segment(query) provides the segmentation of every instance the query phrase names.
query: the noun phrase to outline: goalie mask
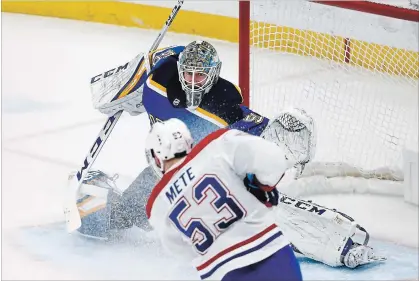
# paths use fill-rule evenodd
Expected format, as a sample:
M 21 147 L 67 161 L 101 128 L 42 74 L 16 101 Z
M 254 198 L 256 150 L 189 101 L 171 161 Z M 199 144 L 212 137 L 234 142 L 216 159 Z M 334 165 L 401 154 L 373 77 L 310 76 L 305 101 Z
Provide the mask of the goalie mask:
M 146 157 L 149 164 L 160 178 L 162 177 L 165 171 L 164 161 L 176 158 L 182 158 L 189 154 L 193 145 L 193 139 L 189 130 L 185 124 L 179 119 L 173 118 L 163 122 L 156 122 L 152 127 L 146 141 Z
M 194 41 L 187 45 L 184 50 L 179 54 L 178 67 L 179 78 L 182 88 L 186 95 L 186 104 L 188 108 L 193 109 L 197 108 L 200 104 L 203 98 L 203 96 L 211 90 L 212 86 L 216 84 L 218 80 L 221 67 L 221 63 L 214 47 L 209 43 L 205 41 Z

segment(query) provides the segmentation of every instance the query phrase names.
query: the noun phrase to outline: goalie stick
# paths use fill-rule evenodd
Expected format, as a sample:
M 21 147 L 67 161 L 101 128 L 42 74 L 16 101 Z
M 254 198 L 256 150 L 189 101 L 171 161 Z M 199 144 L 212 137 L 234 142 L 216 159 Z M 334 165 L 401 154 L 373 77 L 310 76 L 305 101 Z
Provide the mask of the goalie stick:
M 81 220 L 77 206 L 77 199 L 79 190 L 87 173 L 89 172 L 93 164 L 120 117 L 123 111 L 122 110 L 107 119 L 105 124 L 100 131 L 98 136 L 93 144 L 84 160 L 82 167 L 77 172 L 75 175 L 70 175 L 69 182 L 64 193 L 64 210 L 65 220 L 68 232 L 72 232 L 78 229 L 81 225 Z M 184 0 L 178 0 L 178 1 L 151 47 L 148 54 L 157 49 L 167 31 L 183 4 Z M 149 55 L 145 55 L 144 58 L 148 74 L 150 72 L 149 59 Z M 118 97 L 114 97 L 115 100 Z

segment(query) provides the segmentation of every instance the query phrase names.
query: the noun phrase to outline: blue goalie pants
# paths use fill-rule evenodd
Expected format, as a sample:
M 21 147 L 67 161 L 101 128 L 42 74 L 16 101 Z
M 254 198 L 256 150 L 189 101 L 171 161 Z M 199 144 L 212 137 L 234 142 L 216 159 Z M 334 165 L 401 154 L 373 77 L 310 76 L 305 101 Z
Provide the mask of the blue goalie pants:
M 228 273 L 223 277 L 222 281 L 293 281 L 297 281 L 302 280 L 302 275 L 299 264 L 293 251 L 291 246 L 286 246 L 267 258 L 254 264 L 246 266 L 242 268 L 236 269 Z

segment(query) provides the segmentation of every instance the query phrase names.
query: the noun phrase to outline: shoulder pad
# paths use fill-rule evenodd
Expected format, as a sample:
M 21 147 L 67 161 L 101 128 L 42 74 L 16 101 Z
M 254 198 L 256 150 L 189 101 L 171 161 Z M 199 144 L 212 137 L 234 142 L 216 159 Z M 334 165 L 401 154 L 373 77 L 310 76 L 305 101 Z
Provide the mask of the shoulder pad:
M 151 57 L 152 66 L 154 67 L 160 60 L 170 56 L 177 56 L 184 48 L 184 46 L 170 46 L 172 47 L 168 47 L 156 50 L 155 52 L 151 54 L 152 58 Z

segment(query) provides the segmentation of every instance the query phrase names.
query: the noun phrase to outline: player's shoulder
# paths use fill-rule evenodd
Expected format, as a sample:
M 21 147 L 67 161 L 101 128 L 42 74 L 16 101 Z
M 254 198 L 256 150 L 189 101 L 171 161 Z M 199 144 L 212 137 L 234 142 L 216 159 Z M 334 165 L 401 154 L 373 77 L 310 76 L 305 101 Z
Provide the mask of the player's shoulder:
M 241 93 L 241 90 L 239 86 L 221 77 L 220 76 L 217 82 L 213 87 L 210 92 L 212 94 L 219 99 L 229 103 L 240 104 L 243 102 L 243 97 Z
M 224 128 L 211 133 L 200 141 L 192 150 L 188 157 L 190 159 L 194 158 L 197 155 L 203 150 L 208 147 L 213 145 L 217 147 L 222 146 L 222 143 L 227 142 L 229 142 L 237 137 L 249 135 L 246 133 L 236 129 L 232 129 Z
M 225 133 L 222 136 L 223 139 L 229 139 L 242 136 L 249 136 L 249 134 L 240 130 L 237 129 L 233 129 L 229 128 L 231 129 L 227 129 Z
M 158 50 L 151 55 L 152 67 L 150 78 L 155 84 L 160 86 L 167 91 L 168 98 L 173 100 L 182 94 L 182 90 L 181 85 L 178 78 L 177 67 L 177 62 L 179 54 L 184 48 L 184 46 L 173 46 Z M 172 98 L 173 95 L 175 98 Z
M 250 137 L 250 135 L 249 134 L 240 130 L 236 129 L 226 129 L 226 130 L 223 134 L 219 135 L 215 141 L 218 145 L 217 146 L 218 148 L 223 150 L 227 149 L 227 150 L 233 145 L 240 142 L 245 142 L 249 139 L 244 137 Z
M 220 129 L 211 133 L 205 137 L 193 148 L 191 152 L 188 156 L 189 158 L 193 158 L 195 156 L 210 144 L 217 140 L 223 139 L 225 136 L 225 135 L 229 133 L 230 129 Z
M 157 65 L 162 63 L 166 58 L 171 57 L 175 57 L 177 61 L 177 58 L 182 51 L 183 51 L 185 47 L 178 45 L 174 45 L 176 46 L 171 46 L 155 50 L 150 54 L 151 58 L 151 63 L 153 67 L 157 66 Z

